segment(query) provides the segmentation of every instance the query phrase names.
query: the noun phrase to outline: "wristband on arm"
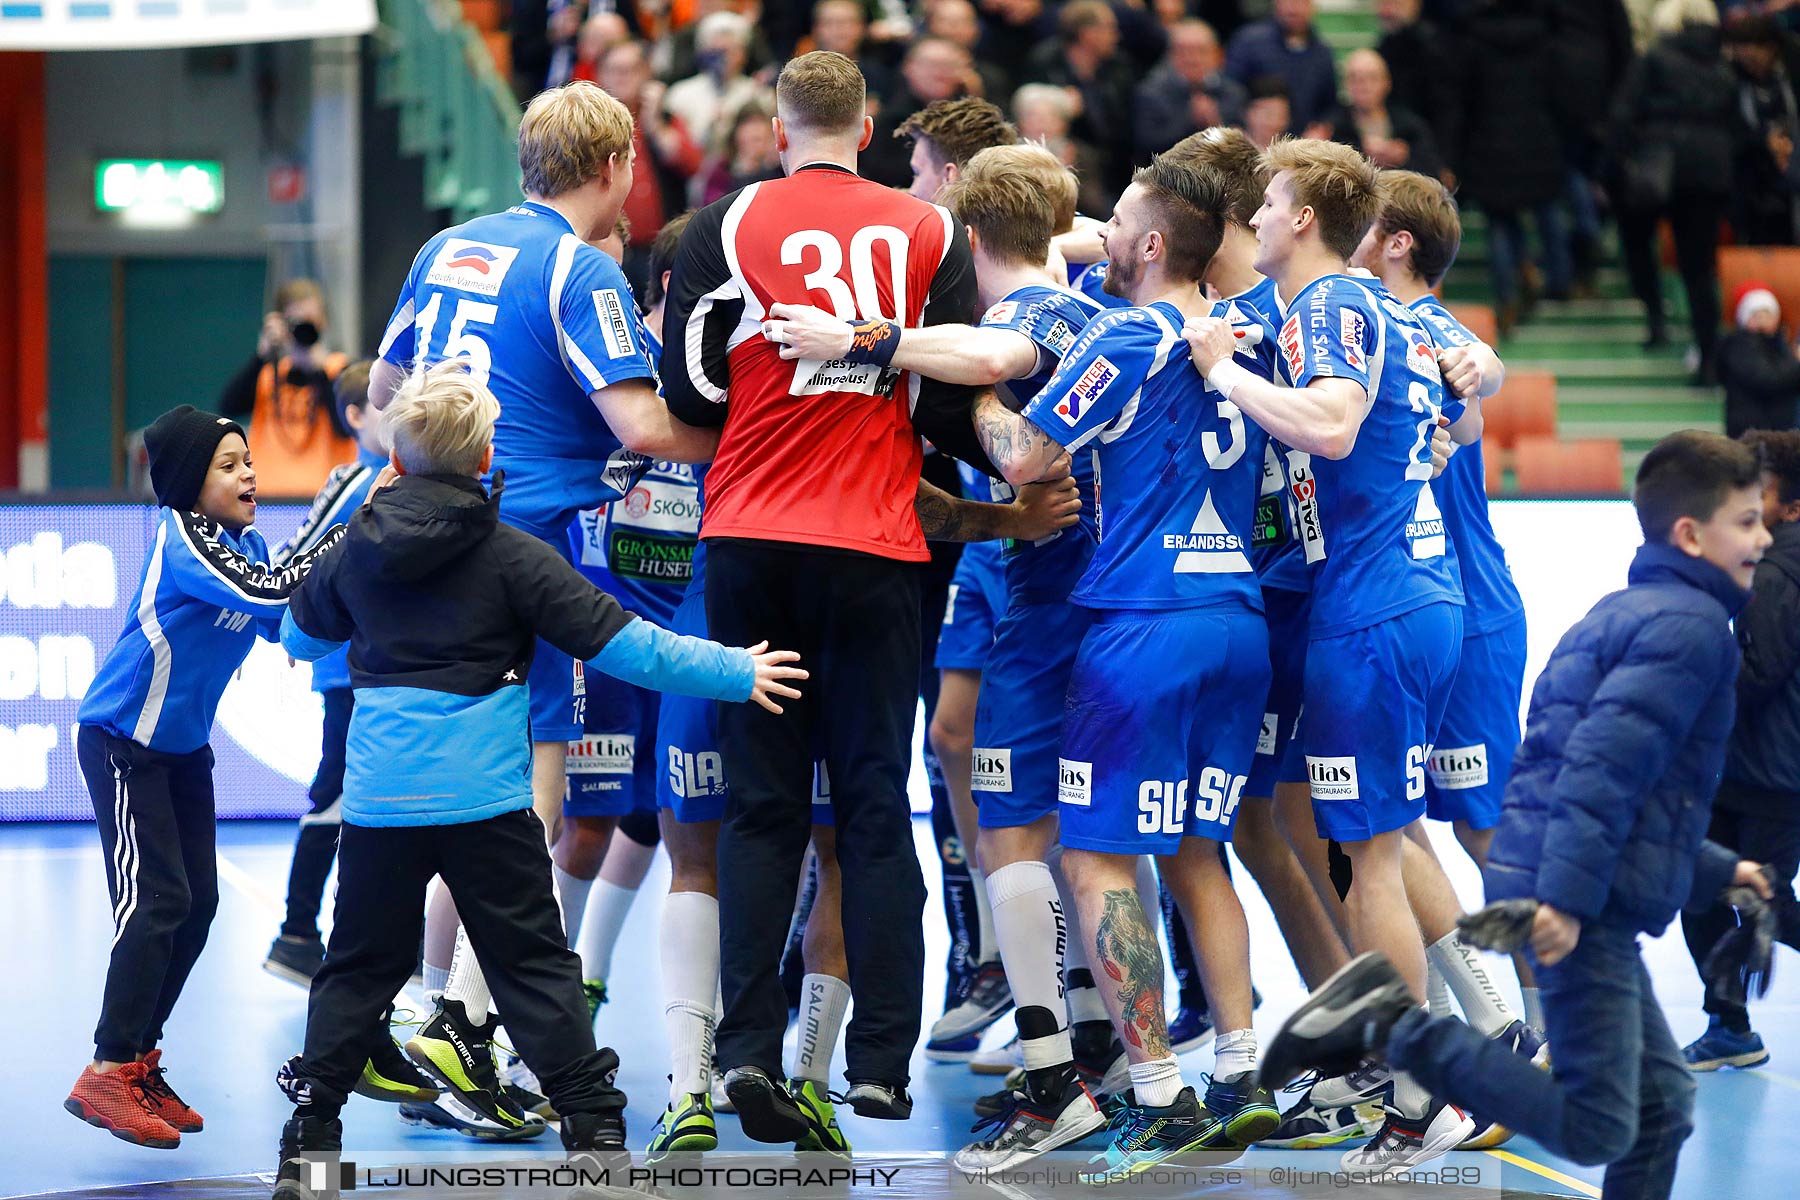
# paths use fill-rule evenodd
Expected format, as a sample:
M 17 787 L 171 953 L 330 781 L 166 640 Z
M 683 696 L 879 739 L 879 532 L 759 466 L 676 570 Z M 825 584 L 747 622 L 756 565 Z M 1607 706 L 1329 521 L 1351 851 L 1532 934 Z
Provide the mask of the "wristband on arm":
M 860 322 L 852 322 L 852 341 L 843 359 L 858 364 L 871 364 L 886 368 L 891 362 L 898 348 L 902 330 L 898 324 L 884 319 L 878 318 Z
M 1205 376 L 1207 383 L 1229 401 L 1232 391 L 1242 382 L 1256 378 L 1254 374 L 1228 357 L 1217 363 Z

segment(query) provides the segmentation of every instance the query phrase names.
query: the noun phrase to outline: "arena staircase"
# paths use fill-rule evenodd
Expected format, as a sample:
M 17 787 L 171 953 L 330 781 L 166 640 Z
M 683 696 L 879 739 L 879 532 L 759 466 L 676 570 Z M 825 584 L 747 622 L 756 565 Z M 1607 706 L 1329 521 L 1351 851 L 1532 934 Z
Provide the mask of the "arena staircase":
M 450 210 L 457 222 L 513 204 L 520 196 L 515 142 L 519 108 L 496 63 L 502 49 L 493 45 L 492 32 L 479 29 L 455 0 L 379 0 L 377 95 L 382 103 L 397 107 L 402 151 L 423 160 L 427 208 Z
M 1557 436 L 1561 439 L 1616 439 L 1622 446 L 1623 490 L 1648 447 L 1669 431 L 1680 428 L 1723 429 L 1721 391 L 1687 387 L 1690 370 L 1684 359 L 1686 306 L 1676 281 L 1665 271 L 1665 304 L 1674 348 L 1649 352 L 1640 347 L 1646 331 L 1641 306 L 1630 296 L 1614 236 L 1609 232 L 1594 298 L 1542 303 L 1500 346 L 1510 370 L 1548 370 L 1557 380 Z M 1464 243 L 1443 290 L 1447 302 L 1492 305 L 1485 219 L 1478 211 L 1464 210 Z M 1317 21 L 1322 35 L 1340 57 L 1377 41 L 1378 31 L 1371 0 L 1319 0 Z

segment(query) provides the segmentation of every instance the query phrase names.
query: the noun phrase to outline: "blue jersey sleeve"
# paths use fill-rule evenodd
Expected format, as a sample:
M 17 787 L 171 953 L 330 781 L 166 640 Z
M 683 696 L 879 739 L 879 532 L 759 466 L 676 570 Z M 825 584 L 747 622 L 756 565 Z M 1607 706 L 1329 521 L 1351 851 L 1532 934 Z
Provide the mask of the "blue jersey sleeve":
M 269 566 L 267 546 L 254 530 L 246 531 L 239 540 L 242 550 L 230 546 L 219 524 L 196 514 L 165 509 L 164 570 L 177 589 L 195 599 L 235 612 L 246 612 L 259 616 L 280 613 L 286 606 L 290 595 L 304 579 L 314 563 L 340 541 L 346 527 L 341 525 L 330 530 L 313 548 L 290 559 L 281 567 Z
M 628 283 L 617 263 L 609 256 L 567 234 L 558 252 L 550 299 L 564 358 L 573 375 L 590 393 L 627 379 L 656 377 L 645 334 Z
M 1449 312 L 1434 302 L 1420 305 L 1416 310 L 1428 334 L 1439 349 L 1462 348 L 1479 344 L 1479 340 Z M 1446 384 L 1444 391 L 1445 402 L 1441 412 L 1452 425 L 1463 416 L 1467 407 L 1466 403 L 1454 395 Z
M 1022 414 L 1054 440 L 1072 450 L 1088 442 L 1118 418 L 1142 386 L 1160 356 L 1167 353 L 1162 325 L 1149 313 L 1137 308 L 1098 316 L 1077 339 L 1052 377 Z
M 1313 287 L 1292 306 L 1278 338 L 1282 367 L 1292 387 L 1308 387 L 1316 378 L 1345 378 L 1370 390 L 1371 358 L 1379 352 L 1380 316 L 1356 294 L 1360 289 L 1334 287 L 1337 277 L 1329 277 Z
M 377 357 L 407 369 L 420 357 L 416 333 L 417 308 L 416 295 L 416 281 L 420 262 L 430 260 L 439 239 L 434 237 L 422 247 L 406 277 L 402 289 L 378 347 Z

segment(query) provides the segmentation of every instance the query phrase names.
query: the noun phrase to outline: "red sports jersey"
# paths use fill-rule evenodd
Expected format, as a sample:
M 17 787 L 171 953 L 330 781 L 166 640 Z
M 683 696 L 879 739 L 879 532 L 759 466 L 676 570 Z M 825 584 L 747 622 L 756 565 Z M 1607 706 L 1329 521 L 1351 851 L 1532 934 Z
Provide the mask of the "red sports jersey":
M 774 303 L 809 303 L 848 319 L 887 318 L 909 326 L 970 321 L 975 312 L 974 276 L 965 232 L 947 211 L 832 166 L 809 166 L 784 179 L 755 183 L 701 210 L 684 234 L 670 283 L 664 333 L 664 393 L 675 414 L 694 424 L 724 424 L 719 451 L 707 475 L 702 535 L 839 547 L 897 559 L 925 561 L 930 555 L 914 511 L 924 433 L 948 451 L 984 464 L 969 418 L 970 392 L 888 369 L 844 362 L 786 361 L 761 332 L 761 323 Z

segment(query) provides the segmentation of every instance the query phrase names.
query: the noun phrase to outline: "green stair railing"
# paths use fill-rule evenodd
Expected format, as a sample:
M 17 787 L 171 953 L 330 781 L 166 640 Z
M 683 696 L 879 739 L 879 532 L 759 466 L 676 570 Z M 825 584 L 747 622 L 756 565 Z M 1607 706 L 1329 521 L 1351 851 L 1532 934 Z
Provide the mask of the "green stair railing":
M 510 89 L 503 81 L 478 33 L 465 21 L 456 0 L 378 0 L 381 20 L 377 94 L 381 102 L 399 107 L 401 151 L 423 158 L 426 205 L 450 210 L 457 222 L 508 206 L 521 199 L 515 142 L 520 110 Z

